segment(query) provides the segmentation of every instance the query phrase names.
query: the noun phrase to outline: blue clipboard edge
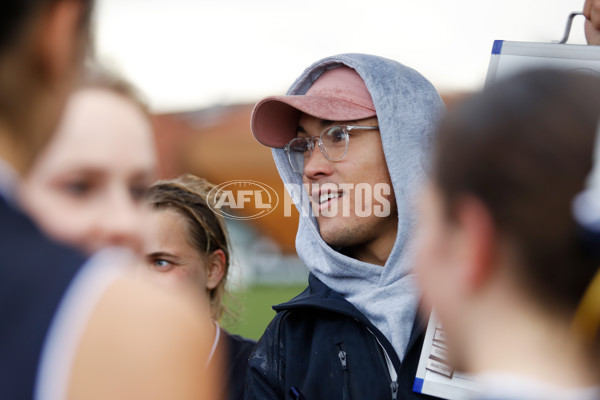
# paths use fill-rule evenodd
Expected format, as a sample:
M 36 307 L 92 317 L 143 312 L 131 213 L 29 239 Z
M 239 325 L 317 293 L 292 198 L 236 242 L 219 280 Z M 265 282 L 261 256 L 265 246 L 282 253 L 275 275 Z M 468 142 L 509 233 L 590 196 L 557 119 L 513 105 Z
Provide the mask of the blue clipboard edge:
M 501 55 L 507 55 L 569 59 L 592 60 L 596 60 L 600 61 L 600 46 L 595 46 L 572 44 L 544 43 L 532 42 L 519 42 L 513 41 L 495 40 L 492 49 L 490 62 L 485 83 L 485 88 L 496 80 L 497 70 Z
M 495 40 L 493 44 L 492 51 L 491 55 L 492 54 L 500 54 L 502 50 L 502 48 L 504 41 L 502 40 Z
M 415 378 L 415 380 L 413 386 L 413 392 L 420 393 L 422 393 L 423 386 L 424 382 L 424 379 L 419 378 Z

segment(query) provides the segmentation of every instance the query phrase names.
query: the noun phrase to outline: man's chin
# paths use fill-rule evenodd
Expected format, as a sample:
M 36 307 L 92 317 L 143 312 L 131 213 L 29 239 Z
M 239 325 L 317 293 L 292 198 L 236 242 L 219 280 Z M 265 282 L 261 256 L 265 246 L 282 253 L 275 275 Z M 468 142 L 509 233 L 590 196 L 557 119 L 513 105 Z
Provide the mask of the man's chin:
M 342 226 L 331 226 L 334 224 L 329 224 L 326 222 L 324 222 L 318 226 L 320 226 L 320 233 L 321 237 L 329 246 L 333 248 L 337 248 L 348 247 L 353 245 L 352 241 L 352 237 L 348 237 L 348 232 L 351 230 Z

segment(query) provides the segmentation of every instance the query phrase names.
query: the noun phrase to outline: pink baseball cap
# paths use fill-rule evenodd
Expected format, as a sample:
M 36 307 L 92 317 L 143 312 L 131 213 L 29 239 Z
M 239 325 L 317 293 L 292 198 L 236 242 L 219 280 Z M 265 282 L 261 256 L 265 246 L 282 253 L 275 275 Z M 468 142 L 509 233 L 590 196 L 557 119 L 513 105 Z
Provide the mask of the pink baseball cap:
M 326 71 L 318 78 L 304 95 L 270 96 L 262 100 L 255 105 L 251 118 L 251 129 L 257 141 L 266 146 L 278 148 L 282 148 L 291 140 L 296 137 L 298 121 L 302 112 L 303 113 L 322 119 L 334 121 L 351 121 L 363 119 L 375 116 L 376 112 L 371 96 L 363 80 L 353 68 L 342 66 Z

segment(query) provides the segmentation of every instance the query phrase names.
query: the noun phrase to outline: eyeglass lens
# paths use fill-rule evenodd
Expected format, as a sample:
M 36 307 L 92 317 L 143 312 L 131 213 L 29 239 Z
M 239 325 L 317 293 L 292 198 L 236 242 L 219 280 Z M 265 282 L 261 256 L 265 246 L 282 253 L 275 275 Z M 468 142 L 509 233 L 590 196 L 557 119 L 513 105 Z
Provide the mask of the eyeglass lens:
M 316 137 L 310 138 L 297 138 L 291 141 L 288 146 L 288 156 L 292 169 L 296 172 L 303 173 L 304 161 L 310 157 L 315 146 L 317 144 L 325 158 L 331 161 L 338 161 L 344 156 L 347 150 L 348 142 L 348 133 L 342 127 L 334 126 L 322 132 L 319 144 Z

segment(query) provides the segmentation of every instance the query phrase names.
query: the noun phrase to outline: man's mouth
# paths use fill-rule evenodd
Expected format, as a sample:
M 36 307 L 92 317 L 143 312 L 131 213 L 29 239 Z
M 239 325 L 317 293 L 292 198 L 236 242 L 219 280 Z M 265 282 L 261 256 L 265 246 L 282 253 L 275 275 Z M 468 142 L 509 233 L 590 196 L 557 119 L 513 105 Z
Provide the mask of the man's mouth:
M 343 196 L 343 192 L 325 192 L 327 193 L 322 193 L 319 197 L 319 204 L 321 205 L 329 201 L 329 200 Z
M 313 204 L 320 208 L 327 207 L 338 199 L 344 196 L 344 190 L 337 185 L 330 183 L 326 183 L 317 188 L 318 187 L 313 188 L 312 197 L 311 195 Z

